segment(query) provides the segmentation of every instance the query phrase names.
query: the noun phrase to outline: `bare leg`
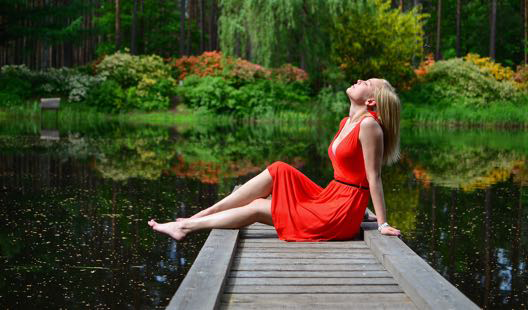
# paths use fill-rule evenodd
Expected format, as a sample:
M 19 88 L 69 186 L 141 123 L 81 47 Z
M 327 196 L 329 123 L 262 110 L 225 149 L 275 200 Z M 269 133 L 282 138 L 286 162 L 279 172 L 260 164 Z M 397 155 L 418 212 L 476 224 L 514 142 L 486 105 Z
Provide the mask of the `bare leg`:
M 271 214 L 271 201 L 266 199 L 257 199 L 245 206 L 237 208 L 230 209 L 206 216 L 161 224 L 160 224 L 151 219 L 148 223 L 154 230 L 168 235 L 177 240 L 182 240 L 189 233 L 197 230 L 217 228 L 240 228 L 258 222 L 270 225 L 273 225 Z
M 272 189 L 272 178 L 267 168 L 259 174 L 251 179 L 236 190 L 212 206 L 192 216 L 191 218 L 198 218 L 233 208 L 241 207 L 249 204 L 256 199 L 268 197 Z M 177 219 L 176 221 L 183 220 L 185 219 Z

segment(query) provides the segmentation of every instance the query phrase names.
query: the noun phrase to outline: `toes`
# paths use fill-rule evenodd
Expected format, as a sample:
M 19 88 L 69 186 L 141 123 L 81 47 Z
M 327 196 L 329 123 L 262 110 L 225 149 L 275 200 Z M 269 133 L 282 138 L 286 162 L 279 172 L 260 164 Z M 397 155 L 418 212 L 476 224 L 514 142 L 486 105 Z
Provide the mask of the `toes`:
M 149 226 L 153 227 L 157 225 L 158 223 L 155 221 L 151 219 L 148 223 Z

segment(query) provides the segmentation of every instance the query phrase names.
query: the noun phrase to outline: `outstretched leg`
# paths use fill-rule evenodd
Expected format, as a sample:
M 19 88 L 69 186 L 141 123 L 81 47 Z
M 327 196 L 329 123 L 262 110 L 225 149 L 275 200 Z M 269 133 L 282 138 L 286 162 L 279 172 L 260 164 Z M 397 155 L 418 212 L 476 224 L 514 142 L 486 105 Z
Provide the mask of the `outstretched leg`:
M 265 170 L 245 183 L 235 191 L 212 206 L 192 216 L 191 218 L 198 218 L 216 213 L 222 211 L 247 205 L 256 199 L 260 198 L 264 198 L 270 195 L 272 188 L 272 178 L 267 168 Z M 182 218 L 177 220 L 183 220 Z
M 177 240 L 182 240 L 189 233 L 197 230 L 217 228 L 240 228 L 258 222 L 270 225 L 273 225 L 271 214 L 271 201 L 266 199 L 256 199 L 246 206 L 227 210 L 198 218 L 191 218 L 179 221 L 160 224 L 151 219 L 148 223 L 151 227 L 158 232 L 166 234 Z

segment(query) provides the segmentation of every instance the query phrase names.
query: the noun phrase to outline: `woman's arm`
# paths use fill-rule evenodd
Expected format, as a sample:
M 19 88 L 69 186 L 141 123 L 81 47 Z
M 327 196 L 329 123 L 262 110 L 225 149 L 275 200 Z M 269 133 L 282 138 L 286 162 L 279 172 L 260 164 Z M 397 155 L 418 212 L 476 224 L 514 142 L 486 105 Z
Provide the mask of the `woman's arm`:
M 377 219 L 378 225 L 380 225 L 386 222 L 386 217 L 385 206 L 381 174 L 381 169 L 383 157 L 383 131 L 379 124 L 373 119 L 369 117 L 363 120 L 360 125 L 360 132 L 359 137 L 362 147 L 366 173 L 373 205 Z M 389 226 L 381 229 L 382 234 L 399 236 L 401 231 Z

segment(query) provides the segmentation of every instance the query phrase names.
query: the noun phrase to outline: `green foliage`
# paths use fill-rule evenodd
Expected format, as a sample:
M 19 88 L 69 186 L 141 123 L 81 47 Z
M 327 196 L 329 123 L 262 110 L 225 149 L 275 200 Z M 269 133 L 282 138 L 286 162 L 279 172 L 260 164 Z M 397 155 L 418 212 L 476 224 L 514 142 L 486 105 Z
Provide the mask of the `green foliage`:
M 111 110 L 126 110 L 135 109 L 148 111 L 155 110 L 161 110 L 169 108 L 170 102 L 170 98 L 175 95 L 176 82 L 171 75 L 170 67 L 164 63 L 161 57 L 155 55 L 143 56 L 136 56 L 121 52 L 105 57 L 96 67 L 97 76 L 106 79 L 110 79 L 119 85 L 119 89 L 115 90 L 115 95 L 120 95 L 115 98 L 112 97 L 113 92 L 108 86 L 114 83 L 108 83 L 100 87 L 98 91 L 102 97 L 91 96 L 89 101 L 93 101 L 94 105 L 102 107 L 106 106 Z M 124 90 L 125 92 L 124 98 L 120 93 Z
M 100 63 L 96 65 L 96 71 L 97 75 L 112 79 L 118 82 L 124 88 L 135 86 L 143 80 L 150 79 L 157 79 L 161 78 L 168 79 L 172 79 L 170 71 L 170 67 L 166 65 L 161 57 L 156 55 L 140 56 L 136 56 L 132 55 L 127 52 L 117 52 L 115 53 L 104 57 Z
M 250 115 L 259 112 L 270 110 L 278 111 L 286 109 L 294 109 L 299 105 L 308 101 L 307 90 L 302 84 L 295 83 L 289 84 L 268 80 L 258 80 L 253 83 L 249 83 L 237 88 L 227 80 L 220 77 L 207 76 L 202 78 L 195 76 L 191 76 L 186 78 L 183 86 L 179 88 L 178 92 L 189 107 L 196 108 L 202 107 L 214 112 L 225 113 L 231 113 L 243 115 Z
M 488 105 L 500 100 L 515 100 L 520 94 L 517 90 L 512 82 L 507 80 L 499 81 L 495 79 L 491 72 L 483 71 L 475 64 L 459 58 L 455 58 L 445 61 L 439 61 L 431 66 L 423 82 L 415 86 L 409 94 L 404 95 L 404 98 L 417 103 L 424 102 L 447 105 L 454 103 L 462 103 L 465 105 L 474 105 L 481 106 Z
M 319 93 L 316 98 L 317 107 L 320 111 L 319 115 L 329 115 L 332 119 L 339 120 L 346 115 L 347 115 L 350 107 L 350 103 L 348 98 L 344 90 L 340 91 L 335 91 L 332 87 L 327 87 L 322 89 Z
M 91 91 L 87 99 L 88 104 L 92 106 L 96 107 L 102 110 L 117 111 L 125 108 L 126 101 L 126 97 L 125 93 L 119 84 L 115 81 L 111 79 L 107 79 Z
M 496 61 L 511 67 L 522 62 L 524 49 L 522 41 L 523 35 L 523 11 L 521 5 L 523 1 L 513 0 L 497 0 Z M 482 55 L 489 55 L 489 47 L 490 27 L 489 23 L 490 9 L 489 1 L 475 0 L 464 0 L 461 7 L 461 16 L 462 20 L 460 41 L 461 47 L 461 56 L 470 52 Z M 456 0 L 442 0 L 442 9 L 441 52 L 443 59 L 457 57 L 455 48 L 456 44 Z M 430 15 L 424 26 L 426 41 L 431 43 L 426 45 L 427 53 L 434 52 L 436 45 L 437 7 L 438 0 L 424 2 L 423 10 Z
M 241 57 L 267 67 L 278 67 L 285 63 L 290 63 L 307 71 L 312 79 L 317 80 L 321 78 L 321 69 L 330 64 L 329 54 L 330 40 L 328 29 L 333 22 L 333 18 L 343 12 L 343 3 L 353 1 L 329 0 L 325 1 L 311 0 L 280 0 L 276 1 L 258 0 L 253 1 L 235 0 L 221 0 L 220 4 L 222 13 L 219 18 L 219 38 L 221 50 L 227 55 Z
M 346 78 L 351 81 L 373 77 L 385 78 L 397 86 L 402 86 L 414 77 L 411 62 L 414 56 L 421 57 L 422 53 L 423 36 L 422 23 L 426 15 L 420 14 L 416 8 L 404 13 L 396 9 L 391 9 L 390 1 L 384 0 L 369 0 L 369 1 L 353 3 L 349 11 L 338 18 L 332 33 L 332 50 L 334 59 L 346 73 Z
M 62 96 L 67 97 L 70 102 L 79 102 L 85 99 L 90 90 L 105 79 L 102 77 L 95 77 L 82 73 L 75 69 L 63 68 L 58 69 L 54 68 L 50 68 L 45 70 L 35 71 L 30 70 L 23 64 L 18 66 L 3 66 L 0 78 L 2 82 L 0 88 L 15 94 L 22 98 L 29 98 L 37 96 Z

